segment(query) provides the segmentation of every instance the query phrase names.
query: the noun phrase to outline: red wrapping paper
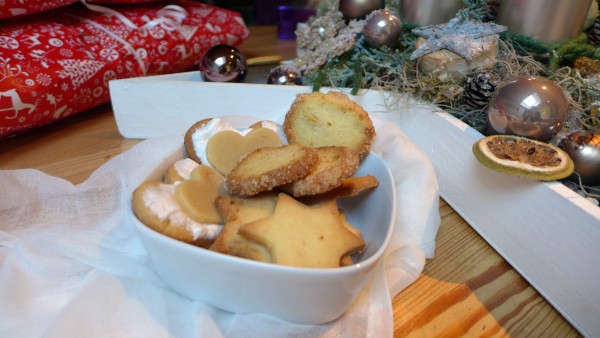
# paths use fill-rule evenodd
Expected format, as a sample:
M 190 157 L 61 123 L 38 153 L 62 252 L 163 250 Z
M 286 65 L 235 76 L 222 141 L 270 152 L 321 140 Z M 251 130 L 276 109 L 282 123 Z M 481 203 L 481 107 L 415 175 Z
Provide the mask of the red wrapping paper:
M 49 10 L 72 4 L 80 0 L 0 0 L 0 19 L 15 17 L 32 14 Z M 90 0 L 89 3 L 106 4 L 133 4 L 146 3 L 159 1 L 161 0 Z
M 74 3 L 79 0 L 25 0 L 27 1 L 19 0 L 4 0 L 0 2 L 0 18 L 8 18 L 32 14 L 57 8 Z
M 0 23 L 0 139 L 15 135 L 105 103 L 109 101 L 108 82 L 113 79 L 187 71 L 198 63 L 203 53 L 212 46 L 222 43 L 240 45 L 248 36 L 248 30 L 238 13 L 191 1 L 178 1 L 114 7 L 129 23 L 116 16 L 94 12 L 79 4 Z M 168 5 L 177 5 L 187 14 L 180 24 L 158 20 L 173 17 L 163 9 Z
M 88 0 L 89 3 L 104 4 L 134 4 L 147 3 L 160 1 L 162 0 Z

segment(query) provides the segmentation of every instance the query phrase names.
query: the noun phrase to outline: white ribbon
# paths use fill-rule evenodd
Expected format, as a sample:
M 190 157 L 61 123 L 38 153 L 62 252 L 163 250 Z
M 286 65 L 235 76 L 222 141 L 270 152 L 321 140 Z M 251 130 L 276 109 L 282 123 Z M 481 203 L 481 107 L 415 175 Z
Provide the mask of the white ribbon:
M 168 5 L 157 11 L 158 16 L 157 18 L 148 22 L 143 26 L 139 29 L 149 29 L 157 25 L 159 25 L 164 29 L 168 31 L 172 31 L 180 27 L 182 22 L 188 15 L 187 11 L 183 8 L 179 6 L 175 5 Z
M 117 18 L 130 28 L 139 30 L 148 29 L 158 25 L 162 28 L 168 31 L 172 31 L 180 27 L 182 22 L 188 15 L 187 11 L 182 7 L 175 5 L 168 5 L 160 9 L 157 13 L 158 17 L 149 21 L 143 26 L 139 27 L 121 13 L 113 9 L 106 7 L 87 3 L 87 0 L 80 0 L 80 2 L 90 10 L 101 13 L 114 16 Z
M 90 4 L 85 0 L 79 0 L 89 10 L 109 15 L 114 16 L 130 28 L 137 30 L 146 30 L 156 26 L 159 26 L 168 31 L 172 31 L 180 27 L 182 22 L 188 15 L 187 11 L 182 7 L 175 5 L 168 5 L 160 9 L 157 13 L 158 17 L 139 27 L 125 16 L 117 11 L 107 7 Z M 118 41 L 134 56 L 140 67 L 143 75 L 146 75 L 147 69 L 145 64 L 141 56 L 129 43 L 101 25 L 91 20 L 78 17 L 77 18 L 103 31 Z

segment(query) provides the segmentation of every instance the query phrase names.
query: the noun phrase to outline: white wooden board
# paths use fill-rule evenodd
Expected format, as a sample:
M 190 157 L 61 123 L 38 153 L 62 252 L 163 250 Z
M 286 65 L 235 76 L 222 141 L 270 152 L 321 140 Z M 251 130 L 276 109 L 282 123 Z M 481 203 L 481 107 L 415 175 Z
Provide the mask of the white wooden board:
M 351 97 L 368 111 L 397 123 L 410 138 L 428 155 L 435 167 L 442 197 L 585 336 L 600 336 L 600 288 L 596 285 L 600 279 L 600 209 L 561 184 L 556 182 L 544 183 L 498 173 L 481 166 L 472 155 L 471 145 L 483 135 L 438 108 L 406 97 L 392 105 L 388 93 L 369 90 Z M 111 81 L 110 86 L 112 103 L 119 130 L 127 138 L 146 138 L 167 135 L 183 134 L 193 123 L 203 118 L 221 115 L 244 115 L 275 119 L 284 115 L 297 93 L 311 91 L 311 87 L 213 83 L 202 83 L 198 72 Z

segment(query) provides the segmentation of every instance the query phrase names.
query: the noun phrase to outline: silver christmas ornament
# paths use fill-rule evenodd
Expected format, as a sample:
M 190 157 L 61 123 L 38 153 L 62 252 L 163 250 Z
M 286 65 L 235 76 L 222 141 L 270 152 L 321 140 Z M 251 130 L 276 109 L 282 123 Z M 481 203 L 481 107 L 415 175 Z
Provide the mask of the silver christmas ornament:
M 273 68 L 267 78 L 267 84 L 285 85 L 292 84 L 300 85 L 302 81 L 302 77 L 294 68 L 283 65 Z
M 572 175 L 568 179 L 579 184 L 579 176 L 583 185 L 594 186 L 600 185 L 600 133 L 592 131 L 588 131 L 582 130 L 569 134 L 559 142 L 559 147 L 565 151 L 574 162 L 574 171 L 580 176 Z
M 199 65 L 199 70 L 204 81 L 211 82 L 241 82 L 245 79 L 248 69 L 246 57 L 235 47 L 230 45 L 222 44 L 211 47 L 203 56 Z
M 489 134 L 509 134 L 531 138 L 546 142 L 556 135 L 562 128 L 566 120 L 569 107 L 567 98 L 561 87 L 547 78 L 539 76 L 521 76 L 506 81 L 499 85 L 489 102 L 487 114 Z
M 339 0 L 339 11 L 343 14 L 344 18 L 348 20 L 357 19 L 364 19 L 367 15 L 376 10 L 383 9 L 385 8 L 385 0 Z
M 366 42 L 371 46 L 377 48 L 384 46 L 391 47 L 395 47 L 398 43 L 403 31 L 400 17 L 391 11 L 385 10 L 376 10 L 367 16 L 364 28 L 364 37 Z

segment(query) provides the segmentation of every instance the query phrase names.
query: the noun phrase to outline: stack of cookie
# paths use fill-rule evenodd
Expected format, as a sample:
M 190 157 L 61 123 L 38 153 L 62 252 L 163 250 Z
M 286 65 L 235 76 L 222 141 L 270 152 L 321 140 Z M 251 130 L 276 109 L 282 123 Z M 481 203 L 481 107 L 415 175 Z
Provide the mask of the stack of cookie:
M 299 94 L 286 115 L 283 126 L 271 121 L 262 121 L 242 131 L 218 118 L 205 119 L 193 125 L 185 135 L 184 144 L 189 158 L 177 161 L 166 172 L 162 181 L 143 183 L 133 194 L 133 209 L 140 221 L 165 235 L 218 252 L 259 261 L 298 267 L 337 267 L 349 265 L 366 246 L 360 232 L 346 220 L 344 211 L 338 208 L 337 199 L 350 197 L 377 186 L 379 181 L 373 176 L 352 177 L 363 159 L 369 152 L 376 132 L 367 112 L 341 92 Z

